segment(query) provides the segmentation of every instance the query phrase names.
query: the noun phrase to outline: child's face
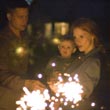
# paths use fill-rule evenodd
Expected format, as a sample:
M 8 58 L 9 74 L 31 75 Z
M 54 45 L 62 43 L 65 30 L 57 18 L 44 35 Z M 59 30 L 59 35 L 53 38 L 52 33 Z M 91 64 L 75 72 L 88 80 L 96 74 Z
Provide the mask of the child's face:
M 63 58 L 67 58 L 71 57 L 71 56 L 75 49 L 73 42 L 68 40 L 64 40 L 66 41 L 61 41 L 60 45 L 58 47 L 60 53 Z

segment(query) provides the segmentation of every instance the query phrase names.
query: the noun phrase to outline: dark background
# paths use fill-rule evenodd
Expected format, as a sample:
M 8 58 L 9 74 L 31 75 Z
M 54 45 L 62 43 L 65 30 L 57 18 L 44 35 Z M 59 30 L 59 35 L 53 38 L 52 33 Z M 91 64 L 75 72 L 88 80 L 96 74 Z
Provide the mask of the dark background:
M 104 40 L 104 44 L 108 49 L 109 45 L 110 38 L 110 31 L 109 33 L 110 27 L 110 1 L 104 0 L 39 0 L 34 7 L 32 12 L 32 16 L 31 18 L 32 22 L 39 18 L 43 18 L 44 16 L 52 21 L 67 21 L 72 22 L 76 19 L 82 17 L 86 17 L 90 18 L 94 20 L 99 24 L 101 30 L 102 38 L 103 42 Z
M 85 17 L 90 18 L 94 20 L 99 24 L 101 31 L 102 37 L 103 35 L 102 40 L 104 41 L 104 45 L 108 48 L 110 47 L 109 43 L 110 41 L 110 31 L 109 33 L 110 27 L 110 1 L 108 0 L 33 0 L 29 0 L 32 1 L 31 6 L 30 22 L 33 23 L 40 19 L 52 21 L 63 21 L 72 22 L 76 19 L 81 17 Z M 5 9 L 5 8 L 10 0 L 0 0 L 0 15 L 1 17 L 0 22 L 1 20 L 0 28 L 5 25 L 6 19 L 4 15 Z

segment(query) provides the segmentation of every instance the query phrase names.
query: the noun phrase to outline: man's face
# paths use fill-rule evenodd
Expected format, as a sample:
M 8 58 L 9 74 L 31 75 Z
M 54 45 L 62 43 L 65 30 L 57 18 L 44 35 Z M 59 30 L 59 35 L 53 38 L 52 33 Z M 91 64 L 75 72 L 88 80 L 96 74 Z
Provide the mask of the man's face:
M 13 13 L 8 13 L 7 15 L 9 22 L 9 24 L 14 30 L 21 31 L 25 30 L 26 27 L 28 22 L 28 15 L 29 13 L 28 8 L 16 8 L 16 9 L 11 12 Z

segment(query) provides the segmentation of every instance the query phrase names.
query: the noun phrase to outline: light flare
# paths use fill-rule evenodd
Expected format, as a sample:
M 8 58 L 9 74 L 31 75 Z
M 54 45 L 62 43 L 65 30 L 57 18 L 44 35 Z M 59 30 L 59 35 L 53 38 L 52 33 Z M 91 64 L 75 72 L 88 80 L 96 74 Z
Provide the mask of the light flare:
M 45 110 L 45 109 L 47 106 L 46 100 L 49 100 L 50 98 L 50 96 L 47 89 L 44 90 L 42 94 L 40 90 L 33 91 L 31 92 L 25 87 L 23 87 L 23 89 L 25 93 L 25 95 L 18 101 L 16 101 L 16 104 L 21 106 L 19 107 L 15 110 L 20 110 L 21 107 L 21 110 L 23 109 L 24 110 L 28 110 L 30 107 L 30 110 Z
M 65 106 L 71 105 L 70 106 L 71 108 L 75 108 L 73 107 L 77 106 L 78 102 L 82 100 L 82 96 L 81 95 L 83 92 L 83 88 L 79 81 L 77 73 L 74 77 L 72 77 L 68 74 L 66 73 L 65 72 L 63 77 L 61 74 L 59 74 L 57 82 L 51 85 L 51 86 L 49 85 L 52 90 L 53 90 L 55 94 L 51 96 L 50 97 L 49 91 L 50 90 L 46 89 L 42 92 L 39 90 L 34 91 L 30 92 L 26 87 L 23 87 L 23 92 L 24 90 L 25 94 L 20 100 L 16 101 L 16 104 L 20 106 L 15 110 L 46 110 L 46 108 L 49 108 L 49 110 L 55 110 L 55 103 L 61 103 L 61 107 L 60 105 L 58 109 L 59 110 L 64 110 L 62 109 L 62 105 Z
M 25 47 L 21 46 L 17 47 L 15 51 L 16 52 L 16 56 L 17 55 L 20 57 L 24 57 L 27 53 L 27 49 Z
M 58 76 L 58 80 L 60 80 L 58 82 L 54 84 L 53 89 L 57 96 L 57 94 L 60 94 L 59 98 L 60 97 L 64 97 L 63 101 L 64 105 L 68 105 L 68 102 L 73 102 L 71 103 L 75 104 L 80 101 L 82 100 L 82 96 L 81 95 L 83 92 L 83 88 L 79 81 L 77 73 L 73 78 L 68 74 L 66 73 L 67 74 L 63 74 L 67 77 L 67 81 L 64 81 L 62 76 L 60 76 L 62 75 Z

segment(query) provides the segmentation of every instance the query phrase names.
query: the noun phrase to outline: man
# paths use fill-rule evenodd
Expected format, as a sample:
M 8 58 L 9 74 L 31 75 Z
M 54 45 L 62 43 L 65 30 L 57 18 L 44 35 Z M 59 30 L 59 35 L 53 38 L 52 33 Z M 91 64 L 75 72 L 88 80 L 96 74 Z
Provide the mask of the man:
M 29 51 L 27 39 L 25 35 L 24 36 L 24 31 L 26 28 L 28 22 L 29 8 L 29 7 L 26 1 L 24 0 L 10 0 L 10 3 L 6 14 L 8 21 L 7 25 L 0 33 L 0 53 L 1 51 L 0 58 L 0 110 L 15 110 L 16 108 L 16 103 L 15 105 L 16 100 L 20 99 L 22 91 L 23 86 L 26 86 L 29 90 L 38 89 L 43 90 L 44 86 L 38 81 L 32 80 L 24 79 L 25 76 L 25 79 L 27 75 L 26 75 L 28 67 L 29 59 Z
M 14 2 L 14 0 L 11 0 L 11 4 L 10 2 L 8 9 L 7 7 L 7 14 L 6 14 L 8 21 L 8 25 L 2 30 L 0 34 L 0 38 L 2 42 L 2 45 L 1 45 L 4 49 L 2 50 L 2 54 L 5 54 L 0 56 L 3 56 L 3 63 L 5 59 L 5 66 L 6 64 L 7 63 L 8 68 L 15 72 L 15 71 L 19 74 L 24 74 L 26 72 L 27 66 L 26 68 L 28 61 L 27 63 L 29 54 L 28 49 L 28 45 L 27 38 L 25 37 L 28 37 L 24 35 L 23 32 L 26 28 L 28 20 L 29 9 L 27 4 L 25 2 L 21 1 Z M 5 49 L 7 50 L 4 50 Z

